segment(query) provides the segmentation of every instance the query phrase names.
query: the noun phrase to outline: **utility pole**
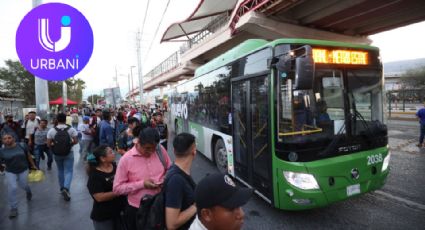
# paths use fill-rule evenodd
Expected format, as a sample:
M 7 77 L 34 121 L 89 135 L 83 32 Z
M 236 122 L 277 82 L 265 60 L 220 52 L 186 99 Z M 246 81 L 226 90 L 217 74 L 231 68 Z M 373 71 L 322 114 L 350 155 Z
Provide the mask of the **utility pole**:
M 130 101 L 131 96 L 131 92 L 130 81 L 130 72 L 128 75 L 128 95 L 130 97 L 128 97 Z
M 49 114 L 50 114 L 49 103 L 49 96 L 48 92 L 49 92 L 47 79 L 45 80 L 35 76 L 35 99 L 36 103 L 37 113 L 40 117 L 40 118 L 47 119 Z M 33 0 L 33 8 L 37 7 L 37 6 L 42 4 L 42 0 Z
M 67 85 L 65 81 L 63 81 L 62 90 L 63 97 L 62 95 L 63 103 L 63 113 L 66 113 L 67 101 Z
M 92 104 L 92 108 L 94 108 L 94 94 L 92 94 L 91 98 Z
M 116 85 L 116 87 L 119 87 L 118 78 L 117 68 L 115 65 L 115 78 L 114 78 Z
M 140 104 L 144 103 L 143 102 L 143 80 L 142 71 L 141 54 L 141 35 L 140 30 L 139 30 L 136 37 L 137 52 L 138 66 L 139 87 L 140 100 Z
M 131 92 L 134 90 L 133 75 L 132 69 L 136 67 L 137 66 L 132 66 L 130 67 L 131 81 Z M 135 101 L 134 98 L 134 97 L 133 93 L 131 93 L 131 97 L 133 102 Z

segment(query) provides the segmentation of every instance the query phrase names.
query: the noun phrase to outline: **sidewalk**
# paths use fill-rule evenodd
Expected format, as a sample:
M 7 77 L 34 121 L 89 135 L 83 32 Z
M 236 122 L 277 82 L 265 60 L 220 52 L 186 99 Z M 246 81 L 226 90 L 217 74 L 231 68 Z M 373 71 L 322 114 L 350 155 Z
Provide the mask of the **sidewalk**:
M 47 171 L 46 160 L 41 162 L 40 168 L 45 172 L 45 180 L 39 183 L 29 183 L 33 193 L 33 199 L 28 203 L 25 198 L 25 192 L 18 188 L 18 201 L 19 199 L 18 217 L 11 220 L 8 218 L 9 210 L 7 203 L 7 190 L 5 176 L 0 176 L 0 230 L 24 230 L 28 229 L 35 230 L 75 230 L 73 229 L 89 230 L 93 229 L 90 217 L 90 213 L 92 206 L 92 199 L 89 194 L 86 185 L 87 178 L 84 167 L 84 162 L 79 159 L 78 145 L 74 145 L 74 174 L 71 189 L 71 201 L 66 203 L 60 193 L 57 178 L 57 169 L 54 163 L 51 171 Z

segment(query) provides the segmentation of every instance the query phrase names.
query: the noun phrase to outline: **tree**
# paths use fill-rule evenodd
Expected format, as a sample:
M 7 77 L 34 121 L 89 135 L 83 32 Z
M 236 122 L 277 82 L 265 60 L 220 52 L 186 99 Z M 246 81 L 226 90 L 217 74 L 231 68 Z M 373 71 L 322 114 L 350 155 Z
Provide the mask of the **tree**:
M 19 61 L 13 61 L 9 59 L 5 61 L 6 67 L 0 68 L 0 79 L 2 83 L 0 86 L 1 91 L 6 93 L 15 97 L 24 99 L 24 105 L 35 105 L 35 79 L 33 75 L 24 69 L 24 68 Z
M 0 68 L 0 91 L 9 95 L 24 99 L 24 105 L 35 105 L 35 80 L 34 76 L 26 70 L 19 61 L 14 61 L 9 59 L 5 61 L 6 67 Z M 80 79 L 71 78 L 66 80 L 68 92 L 68 98 L 76 101 L 81 104 L 83 92 L 86 86 L 84 81 Z M 61 96 L 62 96 L 62 81 L 48 81 L 49 95 L 49 100 L 54 100 Z
M 102 99 L 104 99 L 99 95 L 96 94 L 92 95 L 88 96 L 88 97 L 87 101 L 91 103 L 94 102 L 95 105 L 97 102 L 97 100 Z
M 74 78 L 71 78 L 66 80 L 67 87 L 68 91 L 68 97 L 73 100 L 77 101 L 80 105 L 81 101 L 82 103 L 83 91 L 85 88 L 85 83 L 83 80 Z
M 425 89 L 425 65 L 422 66 L 418 66 L 420 67 L 410 69 L 401 75 L 400 80 L 403 89 Z
M 400 97 L 403 101 L 417 102 L 417 103 L 425 101 L 425 65 L 420 66 L 406 71 L 406 72 L 401 75 L 400 80 L 401 86 L 403 90 L 402 91 Z

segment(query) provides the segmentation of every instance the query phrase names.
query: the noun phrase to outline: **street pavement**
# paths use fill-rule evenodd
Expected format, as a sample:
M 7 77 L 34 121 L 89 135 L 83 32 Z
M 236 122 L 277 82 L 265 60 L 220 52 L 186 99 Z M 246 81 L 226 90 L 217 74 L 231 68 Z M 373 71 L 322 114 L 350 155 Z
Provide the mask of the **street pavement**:
M 318 209 L 294 212 L 278 210 L 271 207 L 256 195 L 243 207 L 245 212 L 245 221 L 243 229 L 257 230 L 262 229 L 425 229 L 425 175 L 423 177 L 425 161 L 425 150 L 416 147 L 419 129 L 417 122 L 390 120 L 389 124 L 390 146 L 392 153 L 390 165 L 391 171 L 386 185 L 380 190 L 355 198 Z M 8 211 L 6 196 L 7 192 L 5 177 L 0 175 L 0 230 L 19 230 L 23 229 L 40 230 L 60 229 L 67 230 L 79 229 L 84 230 L 89 230 L 93 229 L 90 217 L 92 199 L 88 193 L 86 186 L 87 178 L 84 167 L 84 163 L 79 157 L 77 144 L 75 147 L 74 176 L 71 191 L 72 198 L 70 202 L 64 201 L 59 193 L 55 165 L 52 171 L 46 171 L 46 162 L 42 162 L 41 168 L 46 172 L 46 179 L 39 183 L 30 183 L 33 191 L 33 200 L 28 203 L 25 199 L 25 193 L 20 189 L 18 196 L 20 201 L 18 217 L 12 220 L 8 219 Z M 198 153 L 193 165 L 192 172 L 195 181 L 199 181 L 207 174 L 217 172 L 214 164 Z M 172 153 L 171 147 L 169 152 Z

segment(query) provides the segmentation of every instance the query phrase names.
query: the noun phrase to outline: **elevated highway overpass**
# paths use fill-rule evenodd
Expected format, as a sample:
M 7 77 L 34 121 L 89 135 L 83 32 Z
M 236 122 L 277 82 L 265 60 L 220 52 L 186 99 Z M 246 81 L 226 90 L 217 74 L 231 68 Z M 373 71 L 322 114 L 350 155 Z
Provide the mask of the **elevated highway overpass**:
M 181 48 L 143 77 L 144 85 L 144 90 L 148 92 L 156 88 L 162 88 L 167 85 L 192 77 L 196 68 L 214 58 L 247 39 L 256 38 L 271 40 L 279 38 L 307 38 L 340 41 L 367 44 L 372 42 L 367 36 L 425 20 L 425 3 L 420 0 L 200 0 L 196 9 L 186 20 L 170 25 L 163 35 L 161 42 L 176 41 L 183 41 L 184 43 Z M 140 91 L 136 89 L 126 96 L 137 95 Z

